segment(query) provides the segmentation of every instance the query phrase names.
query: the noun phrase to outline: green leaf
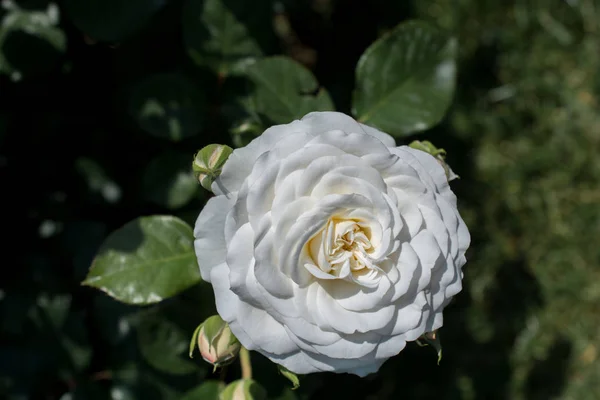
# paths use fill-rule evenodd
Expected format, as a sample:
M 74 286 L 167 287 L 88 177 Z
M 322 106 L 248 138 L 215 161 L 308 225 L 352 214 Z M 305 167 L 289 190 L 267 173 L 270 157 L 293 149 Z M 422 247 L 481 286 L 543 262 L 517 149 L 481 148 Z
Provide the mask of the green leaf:
M 320 87 L 312 73 L 307 69 L 289 58 L 281 56 L 276 56 L 249 62 L 239 66 L 236 72 L 236 78 L 241 79 L 246 86 L 246 94 L 237 98 L 238 104 L 249 118 L 265 126 L 287 123 L 302 117 L 311 111 L 330 111 L 335 109 L 328 92 Z
M 216 381 L 206 381 L 197 387 L 189 391 L 182 396 L 180 400 L 219 400 L 220 382 Z
M 300 383 L 299 378 L 296 374 L 290 371 L 286 368 L 280 365 L 278 365 L 278 369 L 281 374 L 289 380 L 292 384 L 292 390 L 294 390 L 300 387 Z
M 193 246 L 193 233 L 191 227 L 176 217 L 158 215 L 137 218 L 111 234 L 102 245 L 83 284 L 100 289 L 116 299 L 129 304 L 151 304 L 173 296 L 199 282 L 200 278 Z
M 206 66 L 223 75 L 227 73 L 234 63 L 247 58 L 261 56 L 274 47 L 275 37 L 272 28 L 272 1 L 268 0 L 249 1 L 245 0 L 187 0 L 183 9 L 183 35 L 186 49 L 189 55 L 198 65 Z
M 154 0 L 88 0 L 84 1 L 78 0 L 64 0 L 64 6 L 69 17 L 76 27 L 94 40 L 108 42 L 117 42 L 122 40 L 141 28 L 150 18 L 166 2 Z
M 391 32 L 375 42 L 363 53 L 357 65 L 356 74 L 357 86 L 354 93 L 353 113 L 361 122 L 375 127 L 396 136 L 403 136 L 430 128 L 441 121 L 451 102 L 455 86 L 456 67 L 455 63 L 456 41 L 437 28 L 421 21 L 411 21 L 400 24 Z
M 196 135 L 200 130 L 204 123 L 205 100 L 201 92 L 196 88 L 195 84 L 183 75 L 167 73 L 169 74 L 159 74 L 148 77 L 136 86 L 130 100 L 130 112 L 143 130 L 155 136 L 177 141 Z
M 37 75 L 48 71 L 59 61 L 61 54 L 66 50 L 66 37 L 62 30 L 58 28 L 59 16 L 59 8 L 54 4 L 50 4 L 46 11 L 34 11 L 22 10 L 12 3 L 9 12 L 0 21 L 0 72 L 9 73 L 14 80 L 19 80 L 24 76 Z
M 168 151 L 153 159 L 149 164 L 145 171 L 142 181 L 142 191 L 146 199 L 164 207 L 171 209 L 176 209 L 181 207 L 188 203 L 195 195 L 198 191 L 198 183 L 192 172 L 190 161 L 191 157 L 173 152 Z
M 195 364 L 180 356 L 186 353 L 188 345 L 188 340 L 187 336 L 183 330 L 173 323 L 159 316 L 155 317 L 150 317 L 142 318 L 138 326 L 138 341 L 140 352 L 148 363 L 157 370 L 170 374 L 177 375 L 184 375 L 192 373 L 199 369 Z

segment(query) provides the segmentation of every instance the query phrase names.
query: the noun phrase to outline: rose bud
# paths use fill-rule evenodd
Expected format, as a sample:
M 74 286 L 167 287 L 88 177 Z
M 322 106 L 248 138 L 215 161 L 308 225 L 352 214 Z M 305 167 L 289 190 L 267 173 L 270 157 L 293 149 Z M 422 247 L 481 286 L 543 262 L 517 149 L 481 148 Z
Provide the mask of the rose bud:
M 198 348 L 204 360 L 216 367 L 221 367 L 230 363 L 236 358 L 240 350 L 241 345 L 237 339 L 232 333 L 227 323 L 222 320 L 220 316 L 216 315 L 210 317 L 199 327 L 197 339 Z
M 233 150 L 229 146 L 216 144 L 211 144 L 196 153 L 192 165 L 193 171 L 203 188 L 210 191 L 212 183 L 221 173 L 221 169 L 227 159 Z

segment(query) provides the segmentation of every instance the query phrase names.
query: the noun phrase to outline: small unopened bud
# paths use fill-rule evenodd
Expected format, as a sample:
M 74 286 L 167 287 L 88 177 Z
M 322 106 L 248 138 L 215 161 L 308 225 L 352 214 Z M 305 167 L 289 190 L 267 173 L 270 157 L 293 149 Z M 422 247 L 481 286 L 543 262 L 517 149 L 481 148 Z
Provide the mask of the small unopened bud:
M 192 165 L 194 173 L 203 188 L 210 191 L 212 183 L 220 174 L 223 166 L 234 149 L 226 145 L 212 144 L 205 147 L 196 153 Z
M 216 367 L 221 367 L 230 363 L 238 356 L 241 345 L 230 329 L 227 323 L 221 319 L 219 315 L 215 315 L 210 317 L 198 327 L 194 335 L 200 352 L 203 359 Z
M 250 379 L 240 379 L 229 384 L 220 394 L 220 400 L 263 400 L 267 398 L 267 394 L 264 388 L 254 381 Z
M 409 147 L 426 152 L 435 157 L 438 162 L 444 168 L 448 181 L 449 182 L 455 179 L 460 178 L 457 174 L 455 174 L 445 160 L 446 156 L 446 151 L 443 149 L 439 149 L 429 141 L 416 141 L 416 140 L 410 143 Z

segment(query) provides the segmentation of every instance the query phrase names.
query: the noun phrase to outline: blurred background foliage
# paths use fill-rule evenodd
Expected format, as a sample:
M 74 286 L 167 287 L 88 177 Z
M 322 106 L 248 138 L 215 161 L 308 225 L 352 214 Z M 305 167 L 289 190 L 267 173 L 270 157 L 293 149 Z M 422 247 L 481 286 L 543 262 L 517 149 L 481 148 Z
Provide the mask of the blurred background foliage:
M 237 60 L 248 56 L 285 55 L 313 72 L 318 84 L 310 76 L 297 78 L 313 97 L 307 107 L 350 111 L 356 61 L 368 45 L 401 21 L 420 17 L 454 33 L 459 42 L 458 81 L 452 109 L 442 123 L 418 136 L 448 150 L 448 162 L 462 178 L 452 183 L 473 238 L 465 271 L 464 290 L 447 310 L 441 335 L 445 356 L 438 367 L 434 350 L 411 345 L 369 378 L 328 374 L 302 377 L 300 390 L 290 391 L 288 382 L 262 356 L 254 355 L 256 377 L 274 399 L 346 398 L 351 399 L 600 399 L 600 245 L 600 184 L 599 139 L 600 4 L 594 0 L 415 0 L 411 1 L 309 0 L 256 1 L 212 0 L 65 0 L 56 4 L 44 0 L 2 1 L 0 32 L 0 175 L 6 224 L 0 285 L 0 399 L 208 399 L 198 384 L 220 378 L 198 356 L 190 360 L 185 352 L 194 327 L 213 312 L 211 288 L 201 284 L 152 308 L 126 306 L 91 288 L 80 285 L 101 242 L 111 232 L 139 215 L 172 213 L 192 224 L 207 198 L 189 173 L 193 153 L 207 143 L 243 144 L 269 124 L 259 108 L 248 117 L 237 103 L 256 100 L 248 95 L 247 82 L 236 80 Z M 252 84 L 260 86 L 262 77 L 250 74 Z M 227 372 L 232 379 L 238 375 L 237 365 Z M 289 116 L 282 109 L 279 123 Z

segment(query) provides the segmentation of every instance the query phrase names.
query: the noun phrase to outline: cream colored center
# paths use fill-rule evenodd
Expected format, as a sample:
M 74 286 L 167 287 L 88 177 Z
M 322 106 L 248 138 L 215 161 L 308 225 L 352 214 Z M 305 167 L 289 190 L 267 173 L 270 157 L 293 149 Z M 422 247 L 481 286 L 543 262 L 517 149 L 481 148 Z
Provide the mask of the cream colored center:
M 349 274 L 355 275 L 363 273 L 365 268 L 369 270 L 376 269 L 370 260 L 370 253 L 374 250 L 370 240 L 371 238 L 371 232 L 368 226 L 360 221 L 334 218 L 330 218 L 323 230 L 309 241 L 310 254 L 315 263 L 322 271 L 337 277 L 343 277 Z

